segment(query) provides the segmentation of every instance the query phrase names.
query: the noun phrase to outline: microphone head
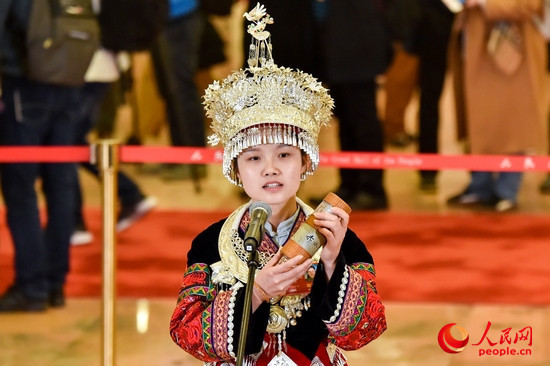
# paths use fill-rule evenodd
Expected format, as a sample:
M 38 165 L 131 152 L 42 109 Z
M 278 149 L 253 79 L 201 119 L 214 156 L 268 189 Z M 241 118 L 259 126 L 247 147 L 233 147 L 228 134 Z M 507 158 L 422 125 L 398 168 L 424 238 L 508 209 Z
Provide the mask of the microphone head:
M 261 201 L 256 201 L 252 203 L 249 209 L 250 214 L 257 209 L 261 209 L 265 211 L 267 215 L 266 221 L 271 215 L 271 210 L 270 206 L 266 203 Z

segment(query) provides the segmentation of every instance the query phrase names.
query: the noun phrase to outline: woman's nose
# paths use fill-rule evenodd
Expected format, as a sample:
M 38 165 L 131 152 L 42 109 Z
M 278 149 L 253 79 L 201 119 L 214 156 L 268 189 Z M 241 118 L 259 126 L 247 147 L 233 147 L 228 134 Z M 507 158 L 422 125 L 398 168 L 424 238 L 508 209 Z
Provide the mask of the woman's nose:
M 265 163 L 263 174 L 264 176 L 277 175 L 279 172 L 279 170 L 276 165 L 274 161 L 270 160 L 267 160 L 266 165 Z

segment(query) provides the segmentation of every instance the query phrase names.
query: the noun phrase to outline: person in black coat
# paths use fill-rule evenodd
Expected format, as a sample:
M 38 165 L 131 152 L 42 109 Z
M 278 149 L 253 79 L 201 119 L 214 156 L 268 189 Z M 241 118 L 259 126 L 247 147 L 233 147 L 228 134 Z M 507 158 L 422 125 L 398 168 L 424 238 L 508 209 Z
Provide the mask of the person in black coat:
M 327 0 L 323 1 L 301 0 L 268 0 L 263 2 L 275 22 L 271 30 L 274 56 L 279 64 L 309 72 L 327 84 L 335 101 L 335 114 L 339 123 L 339 138 L 342 151 L 382 152 L 384 146 L 382 129 L 376 105 L 377 76 L 384 73 L 391 61 L 392 55 L 391 37 L 385 16 L 386 0 Z M 355 209 L 384 209 L 388 207 L 388 201 L 383 182 L 383 170 L 347 169 L 340 169 L 340 185 L 336 192 L 341 197 Z M 311 198 L 312 205 L 319 203 L 322 198 Z M 245 37 L 245 43 L 249 45 L 249 38 Z
M 419 108 L 419 131 L 418 152 L 425 154 L 435 154 L 439 152 L 440 109 L 439 104 L 444 85 L 447 68 L 447 52 L 450 35 L 454 20 L 454 14 L 439 0 L 421 0 L 422 10 L 422 20 L 419 25 L 415 51 L 418 55 L 420 60 L 418 85 L 420 93 Z M 426 192 L 435 192 L 437 171 L 431 170 L 420 170 L 420 189 Z
M 444 85 L 447 66 L 447 49 L 454 19 L 454 15 L 441 0 L 393 0 L 388 15 L 396 48 L 395 62 L 386 75 L 386 135 L 389 145 L 404 147 L 413 141 L 412 136 L 404 132 L 404 112 L 415 88 L 419 91 L 418 147 L 419 153 L 436 154 L 439 150 L 438 142 L 440 113 L 439 104 Z M 419 189 L 426 193 L 434 193 L 437 187 L 436 182 L 437 170 L 421 170 Z
M 14 253 L 14 281 L 0 296 L 0 313 L 15 312 L 42 312 L 51 307 L 63 307 L 65 303 L 64 287 L 69 269 L 69 246 L 73 225 L 74 200 L 68 192 L 72 191 L 76 183 L 77 172 L 75 163 L 41 163 L 33 162 L 2 164 L 1 187 L 6 210 L 6 219 L 13 243 Z M 24 47 L 32 11 L 32 0 L 2 0 L 0 4 L 0 62 L 1 96 L 4 108 L 0 117 L 0 146 L 71 146 L 74 141 L 75 130 L 78 120 L 76 113 L 82 93 L 81 86 L 70 86 L 31 79 L 27 62 L 28 50 Z M 46 204 L 47 224 L 42 225 L 36 182 L 41 179 L 41 188 Z

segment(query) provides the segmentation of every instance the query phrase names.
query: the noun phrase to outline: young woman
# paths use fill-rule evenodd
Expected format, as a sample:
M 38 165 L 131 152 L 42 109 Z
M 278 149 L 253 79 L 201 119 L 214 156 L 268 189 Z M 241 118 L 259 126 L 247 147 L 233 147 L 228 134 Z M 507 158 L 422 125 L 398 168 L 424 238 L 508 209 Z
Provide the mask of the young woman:
M 234 365 L 237 354 L 246 287 L 253 286 L 251 312 L 245 347 L 245 365 L 347 365 L 340 349 L 351 350 L 358 349 L 379 336 L 386 328 L 384 309 L 376 289 L 373 259 L 362 241 L 348 228 L 349 214 L 335 206 L 324 212 L 315 212 L 296 196 L 301 182 L 318 167 L 319 159 L 317 139 L 320 127 L 327 124 L 331 116 L 332 100 L 324 87 L 310 75 L 273 65 L 264 26 L 272 20 L 259 5 L 247 18 L 256 22 L 257 29 L 249 28 L 257 42 L 251 51 L 250 68 L 230 75 L 222 84 L 214 83 L 206 90 L 205 103 L 208 116 L 212 118 L 213 142 L 221 141 L 224 146 L 223 172 L 230 181 L 243 187 L 251 200 L 224 219 L 211 225 L 193 240 L 176 308 L 171 319 L 170 332 L 174 341 L 187 352 L 211 365 Z M 272 214 L 265 225 L 265 234 L 258 245 L 259 265 L 253 284 L 248 284 L 248 254 L 243 247 L 243 239 L 250 220 L 249 206 L 259 200 L 270 206 Z M 309 215 L 314 215 L 314 224 L 326 239 L 326 244 L 310 258 L 297 256 L 281 262 L 281 250 Z M 253 49 L 267 51 L 256 59 Z M 316 269 L 314 275 L 306 275 L 311 266 Z

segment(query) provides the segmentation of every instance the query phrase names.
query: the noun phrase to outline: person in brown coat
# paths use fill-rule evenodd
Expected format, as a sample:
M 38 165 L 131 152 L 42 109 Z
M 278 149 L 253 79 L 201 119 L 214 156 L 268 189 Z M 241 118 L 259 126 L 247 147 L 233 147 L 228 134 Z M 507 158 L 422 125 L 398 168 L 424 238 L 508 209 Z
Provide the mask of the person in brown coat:
M 533 21 L 533 17 L 541 14 L 544 0 L 521 0 L 513 1 L 491 0 L 467 0 L 464 9 L 457 18 L 454 37 L 451 43 L 451 63 L 456 79 L 457 115 L 458 123 L 467 138 L 470 154 L 506 154 L 527 155 L 547 152 L 547 103 L 545 78 L 547 57 L 545 40 Z M 487 205 L 499 212 L 508 211 L 517 208 L 517 195 L 521 184 L 522 172 L 486 172 L 476 171 L 471 173 L 471 182 L 464 192 L 447 200 L 450 205 L 471 206 Z

